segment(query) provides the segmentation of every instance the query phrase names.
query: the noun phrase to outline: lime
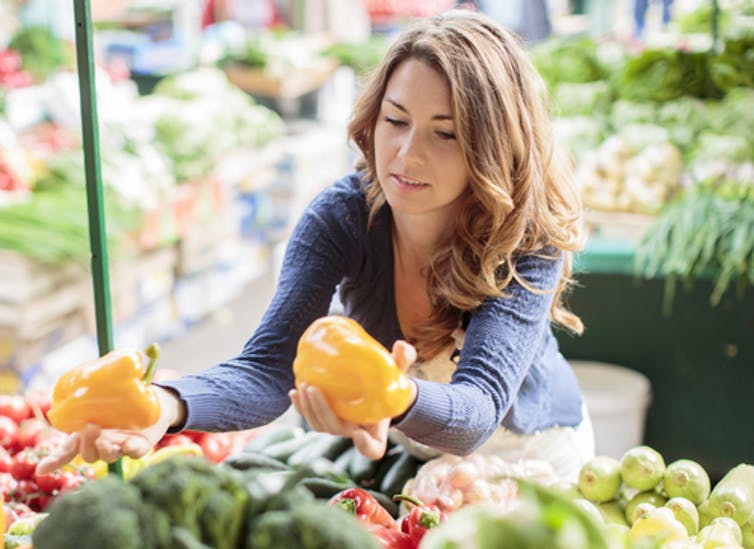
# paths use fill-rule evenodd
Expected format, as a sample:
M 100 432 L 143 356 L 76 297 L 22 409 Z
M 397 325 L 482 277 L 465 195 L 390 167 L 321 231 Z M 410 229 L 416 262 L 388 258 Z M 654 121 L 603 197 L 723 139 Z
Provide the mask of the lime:
M 665 470 L 665 463 L 661 454 L 649 446 L 642 445 L 631 448 L 622 456 L 620 470 L 623 481 L 629 486 L 642 491 L 646 491 L 654 488 L 663 477 Z
M 742 538 L 744 547 L 754 547 L 754 520 L 751 519 L 741 526 L 742 534 Z
M 719 524 L 723 525 L 730 530 L 739 545 L 743 544 L 743 535 L 742 530 L 738 523 L 734 520 L 728 517 L 718 517 L 714 519 L 709 523 L 713 526 Z
M 678 521 L 682 523 L 686 528 L 689 535 L 696 535 L 699 530 L 699 514 L 696 506 L 691 501 L 683 497 L 677 496 L 672 498 L 665 504 L 673 513 Z
M 698 511 L 699 515 L 700 528 L 703 528 L 709 524 L 715 517 L 710 510 L 709 500 L 706 500 L 697 506 Z
M 627 522 L 625 516 L 623 507 L 619 503 L 618 501 L 611 501 L 607 502 L 598 503 L 597 508 L 600 512 L 605 523 L 610 524 L 615 523 L 625 525 L 627 526 Z
M 705 469 L 698 463 L 689 459 L 680 459 L 669 464 L 666 468 L 663 479 L 663 485 L 665 492 L 670 498 L 677 497 L 683 497 L 689 500 L 695 505 L 700 505 L 708 496 L 710 492 L 710 479 Z
M 603 502 L 611 500 L 617 497 L 621 486 L 621 468 L 620 463 L 617 459 L 607 456 L 596 456 L 583 465 L 580 471 L 578 479 L 578 488 L 581 494 L 587 499 L 594 502 Z
M 633 497 L 626 505 L 625 510 L 625 516 L 629 525 L 633 524 L 635 518 L 635 514 L 634 512 L 637 506 L 645 503 L 655 507 L 663 507 L 667 501 L 667 498 L 653 491 L 646 491 L 644 492 L 640 492 Z
M 582 494 L 578 491 L 578 487 L 575 483 L 566 481 L 560 481 L 548 486 L 551 490 L 571 500 L 577 498 L 582 497 Z
M 724 547 L 740 547 L 733 532 L 725 525 L 721 523 L 712 523 L 703 528 L 696 536 L 695 541 L 705 549 L 710 549 Z
M 607 545 L 609 549 L 627 549 L 629 528 L 626 524 L 609 523 L 605 525 L 604 529 L 608 543 Z
M 596 506 L 590 501 L 584 498 L 576 498 L 571 501 L 578 507 L 597 524 L 603 524 L 604 522 L 602 516 Z

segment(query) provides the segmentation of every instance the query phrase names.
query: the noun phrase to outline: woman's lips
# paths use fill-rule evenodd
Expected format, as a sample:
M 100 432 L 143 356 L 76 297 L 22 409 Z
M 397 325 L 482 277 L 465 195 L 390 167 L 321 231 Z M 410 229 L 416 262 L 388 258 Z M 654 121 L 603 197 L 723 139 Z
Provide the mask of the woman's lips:
M 429 185 L 425 183 L 409 178 L 401 176 L 397 174 L 392 174 L 391 177 L 394 182 L 399 188 L 411 191 L 412 190 L 420 190 L 428 187 Z

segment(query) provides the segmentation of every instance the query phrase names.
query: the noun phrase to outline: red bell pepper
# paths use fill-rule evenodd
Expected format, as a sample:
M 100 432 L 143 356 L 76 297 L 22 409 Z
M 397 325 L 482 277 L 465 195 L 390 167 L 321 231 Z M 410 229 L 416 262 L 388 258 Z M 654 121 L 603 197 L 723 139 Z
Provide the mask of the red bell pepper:
M 404 516 L 400 522 L 401 531 L 407 533 L 414 544 L 418 546 L 427 531 L 447 519 L 447 515 L 435 505 L 425 504 L 414 497 L 402 494 L 398 494 L 392 498 L 397 501 L 404 501 L 414 505 L 408 515 Z
M 358 520 L 367 525 L 379 525 L 391 530 L 398 531 L 398 526 L 395 520 L 385 508 L 367 491 L 359 488 L 348 488 L 332 496 L 328 503 L 330 505 L 339 507 L 346 511 L 355 515 Z
M 417 549 L 417 546 L 408 534 L 400 531 L 384 527 L 381 525 L 373 524 L 368 526 L 369 531 L 376 536 L 380 544 L 383 549 Z

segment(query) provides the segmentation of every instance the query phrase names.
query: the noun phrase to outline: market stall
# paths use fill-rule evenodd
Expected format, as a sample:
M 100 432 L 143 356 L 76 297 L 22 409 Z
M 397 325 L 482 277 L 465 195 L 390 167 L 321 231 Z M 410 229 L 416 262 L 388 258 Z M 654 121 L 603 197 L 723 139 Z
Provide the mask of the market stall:
M 0 368 L 0 488 L 5 500 L 0 517 L 5 547 L 124 549 L 182 547 L 250 548 L 315 547 L 393 548 L 546 547 L 602 549 L 754 547 L 754 447 L 742 428 L 752 378 L 754 311 L 754 170 L 751 2 L 733 2 L 721 23 L 719 45 L 689 51 L 673 46 L 630 53 L 617 43 L 601 44 L 583 37 L 555 38 L 530 52 L 554 99 L 557 136 L 573 152 L 591 234 L 584 250 L 576 256 L 575 273 L 580 285 L 569 300 L 587 328 L 581 337 L 557 333 L 566 358 L 616 363 L 646 374 L 653 387 L 644 440 L 619 455 L 590 458 L 574 479 L 559 478 L 550 464 L 533 458 L 510 462 L 491 454 L 423 456 L 391 440 L 383 458 L 367 459 L 350 440 L 281 421 L 246 431 L 214 433 L 189 430 L 166 435 L 142 457 L 87 463 L 80 456 L 61 469 L 38 476 L 34 467 L 70 434 L 92 421 L 113 429 L 141 429 L 155 422 L 154 394 L 149 394 L 158 350 L 108 352 L 173 338 L 224 303 L 270 263 L 306 202 L 349 162 L 347 149 L 331 128 L 291 130 L 295 110 L 263 100 L 296 100 L 325 86 L 342 66 L 361 74 L 385 51 L 384 35 L 362 46 L 317 41 L 299 67 L 278 48 L 298 35 L 258 33 L 208 64 L 155 75 L 148 94 L 112 66 L 108 75 L 92 63 L 88 1 L 76 2 L 78 87 L 71 57 L 43 52 L 58 38 L 41 29 L 20 31 L 0 56 L 0 143 Z M 380 369 L 380 388 L 370 377 L 357 407 L 333 384 L 333 409 L 357 424 L 401 413 L 383 408 L 405 397 L 405 375 L 377 342 L 361 334 L 366 368 Z M 375 29 L 446 8 L 448 3 L 368 2 Z M 320 383 L 319 339 L 302 337 L 294 370 L 297 382 Z M 323 363 L 330 380 L 352 356 L 337 346 Z M 93 398 L 71 406 L 75 394 Z

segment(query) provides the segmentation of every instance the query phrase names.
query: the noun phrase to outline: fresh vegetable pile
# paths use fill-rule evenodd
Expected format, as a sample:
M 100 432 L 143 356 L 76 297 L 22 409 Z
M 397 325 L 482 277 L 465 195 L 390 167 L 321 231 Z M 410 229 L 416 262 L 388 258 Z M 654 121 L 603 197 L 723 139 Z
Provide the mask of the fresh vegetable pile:
M 679 459 L 667 464 L 660 453 L 648 446 L 638 446 L 628 450 L 620 459 L 599 455 L 583 466 L 576 486 L 562 486 L 563 493 L 570 493 L 573 500 L 593 515 L 598 521 L 604 523 L 611 534 L 622 543 L 621 547 L 641 547 L 707 549 L 718 547 L 754 547 L 754 465 L 742 463 L 732 468 L 713 488 L 706 470 L 692 459 Z

